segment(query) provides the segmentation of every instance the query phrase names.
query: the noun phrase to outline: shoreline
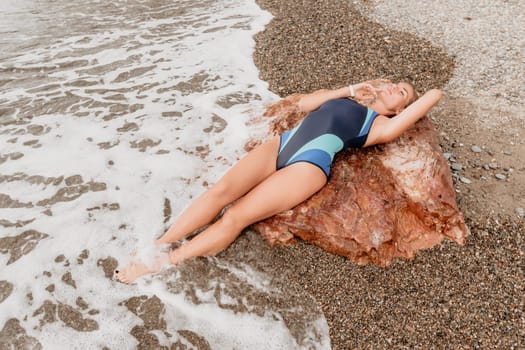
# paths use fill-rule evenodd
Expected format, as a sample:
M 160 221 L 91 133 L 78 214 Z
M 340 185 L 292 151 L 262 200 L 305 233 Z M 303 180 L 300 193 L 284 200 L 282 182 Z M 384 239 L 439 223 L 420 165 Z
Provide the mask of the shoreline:
M 269 247 L 256 232 L 248 231 L 223 255 L 227 258 L 236 250 L 250 242 L 261 257 L 255 264 L 273 279 L 294 290 L 298 297 L 305 295 L 313 296 L 325 315 L 329 326 L 332 349 L 431 348 L 441 343 L 446 348 L 517 348 L 525 345 L 523 322 L 525 302 L 521 296 L 525 288 L 523 259 L 525 235 L 525 222 L 504 211 L 495 211 L 490 207 L 483 211 L 482 186 L 470 188 L 458 183 L 458 202 L 472 233 L 463 247 L 446 240 L 442 245 L 418 253 L 412 261 L 396 260 L 386 270 L 372 265 L 358 266 L 341 257 L 330 254 L 304 242 L 284 247 Z M 257 0 L 258 6 L 275 16 L 262 33 L 257 33 L 254 60 L 262 79 L 269 83 L 269 89 L 282 97 L 295 92 L 309 92 L 317 89 L 343 86 L 351 82 L 386 76 L 393 80 L 410 79 L 419 90 L 445 86 L 453 75 L 457 62 L 441 48 L 410 33 L 388 29 L 362 16 L 358 9 L 349 3 L 335 3 L 328 1 L 304 1 L 300 7 L 291 1 Z M 457 140 L 446 133 L 447 128 L 455 129 L 460 137 L 468 138 L 469 130 L 459 128 L 457 122 L 448 120 L 455 113 L 462 115 L 469 106 L 463 105 L 461 99 L 452 96 L 430 117 L 437 125 L 444 151 L 453 150 L 457 156 L 473 162 L 473 156 L 466 150 L 453 146 Z M 473 118 L 465 118 L 463 122 L 474 124 Z M 477 168 L 467 170 L 473 173 Z

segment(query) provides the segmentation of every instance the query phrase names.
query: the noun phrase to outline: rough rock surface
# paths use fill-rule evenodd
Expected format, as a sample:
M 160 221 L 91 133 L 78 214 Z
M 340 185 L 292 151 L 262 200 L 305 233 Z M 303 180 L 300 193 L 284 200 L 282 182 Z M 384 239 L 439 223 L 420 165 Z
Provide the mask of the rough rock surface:
M 393 143 L 364 149 L 349 149 L 338 154 L 332 167 L 332 175 L 327 185 L 308 200 L 293 209 L 256 224 L 255 228 L 272 244 L 294 242 L 294 236 L 315 244 L 332 253 L 342 255 L 359 264 L 373 263 L 380 266 L 387 266 L 395 258 L 413 258 L 418 250 L 433 247 L 446 237 L 460 244 L 464 243 L 469 231 L 464 222 L 463 216 L 457 207 L 450 169 L 438 143 L 435 130 L 428 118 L 424 118 Z M 278 134 L 290 128 L 303 116 L 297 109 L 296 102 L 301 95 L 295 94 L 269 107 L 266 114 L 275 117 L 271 126 L 272 132 Z

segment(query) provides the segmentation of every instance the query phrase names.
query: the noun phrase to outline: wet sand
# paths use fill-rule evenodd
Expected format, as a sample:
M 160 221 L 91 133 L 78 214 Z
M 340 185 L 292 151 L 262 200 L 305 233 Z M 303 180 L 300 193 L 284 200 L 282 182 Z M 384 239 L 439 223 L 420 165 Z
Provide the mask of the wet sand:
M 512 183 L 504 186 L 489 178 L 488 185 L 467 187 L 455 178 L 460 208 L 465 214 L 471 235 L 464 247 L 446 241 L 442 246 L 421 252 L 412 261 L 397 261 L 385 269 L 373 266 L 360 267 L 343 258 L 329 254 L 314 246 L 301 242 L 296 245 L 284 247 L 269 247 L 255 232 L 248 232 L 220 257 L 226 259 L 240 259 L 239 250 L 257 251 L 249 262 L 274 276 L 272 280 L 294 290 L 298 298 L 309 295 L 314 297 L 328 320 L 332 349 L 453 348 L 516 349 L 525 347 L 525 272 L 524 253 L 525 225 L 523 220 L 507 210 L 514 204 L 510 201 L 494 203 L 490 198 L 525 186 L 520 175 L 524 169 L 519 169 Z M 453 75 L 456 62 L 444 49 L 413 34 L 388 29 L 367 19 L 349 2 L 317 1 L 309 0 L 298 3 L 292 1 L 258 0 L 259 5 L 276 16 L 265 30 L 256 36 L 255 62 L 273 92 L 283 96 L 296 92 L 307 92 L 322 88 L 336 87 L 376 77 L 387 77 L 393 80 L 405 79 L 414 82 L 420 92 L 432 87 L 443 88 Z M 440 133 L 440 139 L 444 152 L 452 150 L 467 164 L 476 162 L 476 155 L 458 147 L 459 142 L 488 141 L 492 151 L 486 157 L 503 151 L 496 137 L 510 132 L 517 122 L 497 132 L 475 128 L 476 122 L 469 113 L 473 107 L 469 102 L 456 96 L 446 96 L 437 111 L 430 115 Z M 472 166 L 468 173 L 473 176 L 479 168 Z M 515 152 L 519 154 L 523 147 L 521 142 Z

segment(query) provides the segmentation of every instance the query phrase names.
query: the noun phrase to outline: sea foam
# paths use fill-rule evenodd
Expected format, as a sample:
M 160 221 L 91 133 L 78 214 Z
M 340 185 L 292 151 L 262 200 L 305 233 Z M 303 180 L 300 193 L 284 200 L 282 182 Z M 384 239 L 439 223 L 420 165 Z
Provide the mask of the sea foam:
M 164 327 L 147 330 L 164 346 L 178 341 L 190 346 L 185 329 L 201 337 L 215 349 L 254 349 L 329 348 L 328 328 L 320 310 L 304 328 L 322 336 L 297 338 L 288 328 L 279 310 L 267 305 L 267 313 L 232 291 L 228 283 L 241 285 L 252 293 L 280 294 L 269 287 L 264 275 L 248 266 L 232 267 L 211 258 L 207 264 L 228 274 L 230 279 L 210 278 L 204 287 L 192 287 L 199 304 L 189 300 L 187 288 L 168 286 L 160 276 L 129 286 L 117 283 L 108 277 L 110 267 L 128 262 L 134 250 L 144 259 L 152 259 L 151 244 L 178 214 L 244 154 L 243 146 L 249 139 L 265 137 L 266 122 L 246 123 L 260 116 L 265 105 L 278 99 L 259 78 L 252 59 L 253 37 L 272 17 L 253 2 L 235 0 L 158 2 L 138 1 L 108 2 L 93 1 L 5 2 L 0 12 L 17 26 L 0 26 L 7 47 L 0 57 L 0 130 L 1 156 L 0 191 L 2 198 L 0 238 L 2 247 L 0 258 L 0 279 L 13 285 L 13 291 L 0 305 L 0 325 L 12 318 L 18 319 L 29 337 L 35 337 L 45 349 L 134 348 L 138 342 L 129 331 L 145 323 L 133 303 L 152 302 L 163 306 L 159 321 Z M 178 276 L 172 267 L 166 278 Z M 21 21 L 37 23 L 26 28 Z

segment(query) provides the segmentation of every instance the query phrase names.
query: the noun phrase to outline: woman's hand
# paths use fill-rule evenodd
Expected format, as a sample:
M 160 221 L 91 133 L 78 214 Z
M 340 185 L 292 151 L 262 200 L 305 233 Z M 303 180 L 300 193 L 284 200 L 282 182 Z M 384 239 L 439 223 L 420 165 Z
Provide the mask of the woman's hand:
M 371 97 L 376 98 L 379 91 L 383 90 L 379 88 L 376 88 L 370 84 L 368 83 L 363 82 L 363 83 L 354 84 L 349 86 L 350 93 L 354 92 L 354 96 L 350 96 L 353 98 L 360 99 L 370 99 Z

